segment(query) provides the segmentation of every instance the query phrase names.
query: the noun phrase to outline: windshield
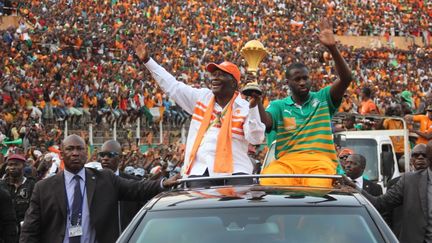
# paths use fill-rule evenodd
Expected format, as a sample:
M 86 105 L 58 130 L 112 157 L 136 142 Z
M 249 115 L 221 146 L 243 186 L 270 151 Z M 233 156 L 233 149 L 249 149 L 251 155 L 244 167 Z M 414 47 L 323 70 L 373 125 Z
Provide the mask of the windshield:
M 173 242 L 180 243 L 275 243 L 301 242 L 305 243 L 320 242 L 349 243 L 380 242 L 384 241 L 375 225 L 364 207 L 267 207 L 248 207 L 242 208 L 205 209 L 158 211 L 148 212 L 136 230 L 129 242 L 148 243 L 146 242 L 159 243 Z
M 378 153 L 377 148 L 378 148 L 376 140 L 372 139 L 360 139 L 346 138 L 346 146 L 354 151 L 354 153 L 363 155 L 366 159 L 366 168 L 363 174 L 364 177 L 369 180 L 374 181 L 378 181 Z

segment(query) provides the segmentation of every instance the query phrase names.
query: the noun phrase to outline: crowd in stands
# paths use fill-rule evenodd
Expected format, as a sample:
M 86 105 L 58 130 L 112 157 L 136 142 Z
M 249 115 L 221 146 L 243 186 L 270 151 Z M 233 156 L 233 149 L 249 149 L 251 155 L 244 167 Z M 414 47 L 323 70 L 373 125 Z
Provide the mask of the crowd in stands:
M 408 50 L 384 48 L 372 49 L 343 46 L 341 52 L 353 70 L 355 79 L 350 87 L 340 111 L 347 112 L 359 112 L 366 92 L 377 107 L 376 113 L 385 114 L 388 107 L 402 99 L 407 100 L 407 114 L 424 113 L 425 109 L 432 101 L 432 49 L 429 43 L 432 31 L 432 6 L 430 1 L 416 0 L 393 1 L 377 0 L 341 0 L 293 1 L 270 0 L 166 1 L 130 0 L 125 1 L 24 0 L 13 2 L 21 18 L 20 27 L 1 30 L 0 53 L 0 139 L 5 143 L 22 140 L 24 151 L 36 162 L 39 158 L 30 151 L 41 151 L 41 159 L 52 145 L 58 145 L 62 137 L 62 122 L 67 120 L 72 128 L 85 130 L 89 123 L 95 124 L 95 129 L 106 129 L 116 121 L 119 126 L 127 128 L 136 123 L 137 118 L 141 118 L 143 127 L 152 128 L 159 118 L 174 128 L 181 126 L 189 119 L 189 115 L 183 111 L 159 89 L 130 49 L 132 40 L 136 35 L 150 43 L 152 56 L 180 80 L 197 87 L 208 86 L 205 63 L 229 60 L 241 66 L 242 75 L 246 74 L 246 63 L 239 54 L 241 47 L 250 39 L 259 39 L 272 54 L 261 63 L 257 82 L 264 88 L 265 104 L 272 100 L 284 97 L 289 93 L 285 80 L 285 66 L 295 61 L 303 62 L 312 69 L 310 74 L 315 91 L 333 82 L 336 76 L 330 56 L 314 37 L 318 32 L 317 22 L 320 16 L 326 15 L 334 20 L 334 32 L 340 35 L 363 35 L 386 36 L 391 41 L 391 36 L 422 37 L 424 46 L 413 46 Z M 170 148 L 171 154 L 160 156 L 161 149 L 151 149 L 145 153 L 130 149 L 125 153 L 136 153 L 124 167 L 144 168 L 148 174 L 156 163 L 163 167 L 177 165 L 182 156 L 180 146 Z M 159 164 L 153 158 L 163 158 Z

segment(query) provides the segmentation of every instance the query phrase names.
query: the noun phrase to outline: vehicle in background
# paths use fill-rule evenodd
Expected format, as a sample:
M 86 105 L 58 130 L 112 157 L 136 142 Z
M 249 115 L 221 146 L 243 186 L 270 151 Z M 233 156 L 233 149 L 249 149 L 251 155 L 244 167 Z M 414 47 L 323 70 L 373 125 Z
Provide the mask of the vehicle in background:
M 403 121 L 404 129 L 392 130 L 365 130 L 347 131 L 335 132 L 334 139 L 336 145 L 341 148 L 350 148 L 356 153 L 361 154 L 366 157 L 367 164 L 363 175 L 369 180 L 374 182 L 382 186 L 384 190 L 387 186 L 387 182 L 393 178 L 398 177 L 402 173 L 409 170 L 410 151 L 409 146 L 409 132 L 406 123 L 402 118 L 398 117 L 368 116 L 364 116 L 356 115 L 357 123 L 362 123 L 371 126 L 381 120 L 389 118 Z M 390 136 L 400 136 L 404 137 L 404 154 L 402 159 L 398 161 L 392 141 Z M 273 142 L 268 151 L 262 164 L 263 168 L 275 159 L 275 142 Z M 335 123 L 342 121 L 344 119 L 339 116 L 334 119 Z

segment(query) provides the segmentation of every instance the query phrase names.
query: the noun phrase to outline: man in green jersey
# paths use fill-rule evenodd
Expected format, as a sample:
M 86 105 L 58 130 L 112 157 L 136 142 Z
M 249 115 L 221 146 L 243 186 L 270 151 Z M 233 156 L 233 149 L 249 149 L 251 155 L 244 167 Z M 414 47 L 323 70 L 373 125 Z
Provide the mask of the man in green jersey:
M 276 131 L 276 159 L 263 169 L 262 174 L 335 174 L 338 161 L 334 145 L 331 124 L 331 117 L 341 103 L 342 98 L 352 79 L 351 72 L 336 46 L 336 42 L 333 33 L 332 23 L 324 18 L 320 24 L 320 31 L 319 40 L 328 49 L 334 60 L 339 79 L 329 86 L 325 87 L 317 92 L 310 92 L 311 84 L 308 67 L 301 63 L 291 64 L 286 71 L 286 76 L 292 95 L 284 99 L 272 101 L 265 112 L 263 105 L 259 105 L 261 119 L 266 126 L 267 132 Z M 278 179 L 262 179 L 261 184 L 309 185 L 310 186 L 331 187 L 332 180 L 314 179 Z

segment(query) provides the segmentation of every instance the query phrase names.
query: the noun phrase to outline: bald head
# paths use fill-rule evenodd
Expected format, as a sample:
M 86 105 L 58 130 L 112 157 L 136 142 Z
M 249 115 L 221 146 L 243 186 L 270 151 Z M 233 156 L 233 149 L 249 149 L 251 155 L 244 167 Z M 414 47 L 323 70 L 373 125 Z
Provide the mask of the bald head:
M 115 140 L 107 140 L 102 146 L 101 151 L 103 151 L 116 152 L 120 154 L 122 150 L 122 148 L 119 142 Z
M 416 153 L 416 152 L 420 151 L 424 153 L 426 151 L 427 145 L 425 144 L 418 144 L 414 146 L 412 152 L 412 153 Z
M 352 160 L 357 161 L 360 165 L 360 167 L 364 169 L 366 166 L 366 159 L 363 155 L 359 154 L 353 154 L 351 155 L 350 155 Z
M 118 170 L 118 167 L 121 160 L 121 156 L 122 148 L 120 144 L 120 143 L 115 140 L 107 140 L 102 146 L 101 151 L 99 154 L 99 158 L 103 168 L 105 169 L 109 169 L 115 172 Z
M 62 146 L 63 146 L 68 143 L 70 143 L 70 141 L 75 141 L 79 142 L 78 141 L 84 144 L 84 145 L 86 144 L 83 138 L 75 134 L 74 134 L 67 136 L 62 142 Z

